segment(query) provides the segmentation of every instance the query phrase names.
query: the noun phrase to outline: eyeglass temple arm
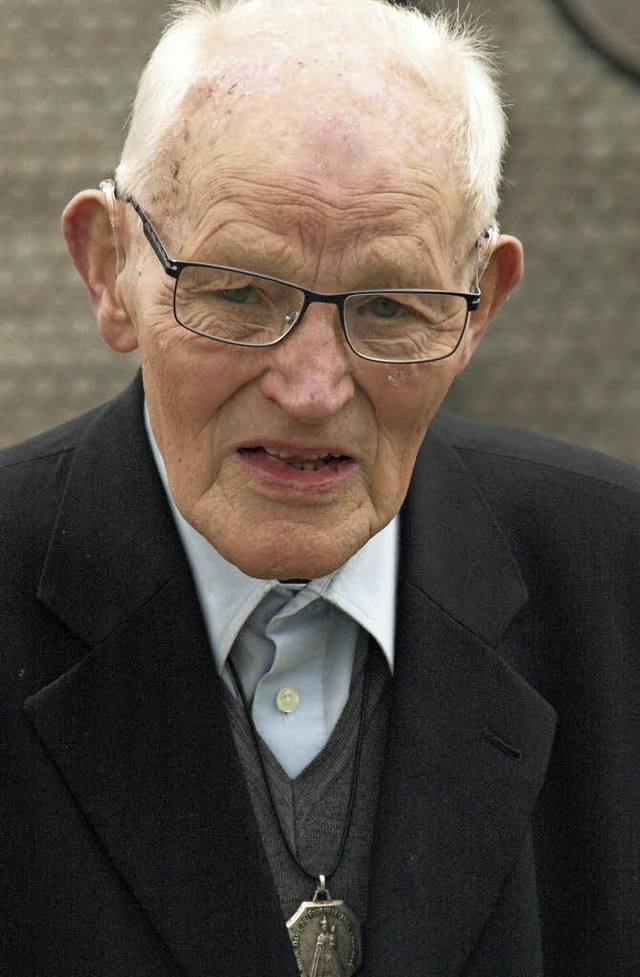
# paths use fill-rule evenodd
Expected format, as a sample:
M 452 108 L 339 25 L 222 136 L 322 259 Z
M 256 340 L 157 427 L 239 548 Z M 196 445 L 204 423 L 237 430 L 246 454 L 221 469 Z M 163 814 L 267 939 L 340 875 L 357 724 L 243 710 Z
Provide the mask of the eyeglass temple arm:
M 473 287 L 477 293 L 469 301 L 469 311 L 476 311 L 479 307 L 481 298 L 480 285 L 480 279 L 485 270 L 499 236 L 499 229 L 498 225 L 494 223 L 485 229 L 475 241 L 476 259 L 475 273 Z M 486 258 L 483 264 L 482 271 L 480 269 L 480 259 L 481 253 L 486 247 L 487 253 Z
M 166 273 L 172 277 L 176 278 L 179 271 L 179 265 L 169 257 L 155 229 L 137 201 L 133 196 L 127 195 L 122 202 L 131 204 L 142 222 L 144 234 L 162 265 Z M 109 207 L 111 224 L 117 239 L 117 220 L 115 214 L 115 205 L 118 198 L 114 180 L 108 179 L 101 182 L 99 187 L 107 199 Z
M 124 201 L 132 206 L 140 218 L 143 226 L 143 230 L 146 237 L 161 263 L 166 273 L 172 277 L 177 278 L 179 270 L 179 264 L 171 259 L 165 249 L 156 231 L 149 219 L 133 196 L 127 195 Z

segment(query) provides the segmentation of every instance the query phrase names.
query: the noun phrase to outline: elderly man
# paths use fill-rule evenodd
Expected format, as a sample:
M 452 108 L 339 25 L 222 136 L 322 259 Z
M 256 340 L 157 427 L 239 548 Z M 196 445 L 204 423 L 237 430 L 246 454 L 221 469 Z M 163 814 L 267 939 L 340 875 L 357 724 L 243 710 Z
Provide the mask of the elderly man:
M 144 71 L 116 180 L 74 198 L 62 219 L 69 250 L 88 290 L 103 338 L 116 351 L 140 350 L 141 376 L 115 401 L 3 455 L 0 476 L 3 610 L 1 638 L 9 770 L 2 799 L 11 867 L 3 902 L 2 973 L 17 977 L 175 977 L 179 975 L 437 977 L 608 977 L 639 972 L 638 761 L 640 480 L 631 470 L 583 451 L 434 414 L 522 273 L 522 247 L 494 225 L 505 124 L 481 45 L 456 24 L 369 0 L 204 0 L 180 8 Z

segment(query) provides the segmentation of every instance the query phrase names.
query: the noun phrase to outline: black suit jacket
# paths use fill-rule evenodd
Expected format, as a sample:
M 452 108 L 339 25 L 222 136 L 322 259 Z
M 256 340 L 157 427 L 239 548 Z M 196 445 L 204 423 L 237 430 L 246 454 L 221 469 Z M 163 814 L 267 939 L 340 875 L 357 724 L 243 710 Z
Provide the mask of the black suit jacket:
M 639 598 L 640 480 L 626 467 L 576 449 L 443 416 L 431 425 L 403 511 L 394 704 L 376 820 L 363 970 L 364 977 L 586 977 L 640 974 Z M 126 394 L 83 418 L 3 454 L 0 469 L 0 570 L 3 742 L 2 819 L 8 868 L 1 908 L 1 973 L 14 977 L 214 977 L 295 977 L 297 971 L 232 741 L 194 587 L 147 444 L 142 423 L 141 386 L 138 380 Z

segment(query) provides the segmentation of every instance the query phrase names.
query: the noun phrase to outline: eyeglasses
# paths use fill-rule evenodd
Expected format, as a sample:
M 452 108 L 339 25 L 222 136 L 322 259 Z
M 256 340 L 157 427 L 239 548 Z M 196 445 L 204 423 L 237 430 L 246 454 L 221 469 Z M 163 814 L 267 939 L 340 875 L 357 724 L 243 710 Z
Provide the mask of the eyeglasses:
M 315 292 L 281 279 L 232 267 L 174 260 L 168 254 L 150 220 L 134 197 L 127 196 L 124 202 L 131 204 L 142 221 L 144 233 L 167 275 L 174 279 L 173 312 L 178 324 L 195 334 L 218 342 L 245 347 L 269 347 L 281 342 L 303 318 L 310 305 L 316 303 L 336 305 L 345 341 L 356 355 L 368 361 L 403 364 L 432 362 L 451 356 L 461 344 L 470 313 L 478 309 L 481 295 L 478 285 L 480 253 L 483 245 L 495 233 L 494 229 L 485 230 L 475 243 L 476 259 L 475 280 L 472 292 L 413 289 L 362 290 L 331 294 Z M 100 185 L 113 201 L 113 186 Z

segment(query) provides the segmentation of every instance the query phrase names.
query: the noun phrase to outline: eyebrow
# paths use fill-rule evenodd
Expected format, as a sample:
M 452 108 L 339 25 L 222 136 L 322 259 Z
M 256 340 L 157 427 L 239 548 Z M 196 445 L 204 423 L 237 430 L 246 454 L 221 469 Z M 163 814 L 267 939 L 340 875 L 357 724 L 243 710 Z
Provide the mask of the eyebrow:
M 397 288 L 445 287 L 446 283 L 440 281 L 442 274 L 434 265 L 425 251 L 423 262 L 416 257 L 415 252 L 404 261 L 399 257 L 365 256 L 364 260 L 354 267 L 353 288 L 380 288 L 385 286 Z
M 424 287 L 445 288 L 447 284 L 441 271 L 430 261 L 425 247 L 423 263 L 414 254 L 402 256 L 365 253 L 359 259 L 356 255 L 348 265 L 343 262 L 341 268 L 344 289 L 419 288 Z M 223 248 L 217 249 L 213 240 L 197 250 L 198 257 L 190 255 L 183 260 L 224 265 L 279 278 L 299 284 L 301 262 L 296 262 L 297 270 L 292 269 L 293 262 L 282 254 L 270 254 L 267 248 L 256 249 L 254 241 L 237 239 L 230 244 L 226 242 Z M 277 250 L 284 252 L 286 248 Z

